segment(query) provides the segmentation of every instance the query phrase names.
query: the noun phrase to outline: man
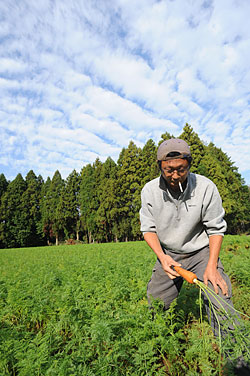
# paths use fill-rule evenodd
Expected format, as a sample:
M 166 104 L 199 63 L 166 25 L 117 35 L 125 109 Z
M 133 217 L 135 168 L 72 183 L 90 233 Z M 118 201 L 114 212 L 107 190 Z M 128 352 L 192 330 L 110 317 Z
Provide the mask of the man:
M 141 194 L 142 204 L 140 212 L 141 228 L 145 240 L 155 253 L 157 257 L 151 279 L 148 284 L 147 293 L 149 304 L 152 299 L 160 298 L 164 303 L 166 310 L 179 293 L 184 280 L 173 270 L 173 266 L 180 266 L 195 273 L 199 279 L 212 288 L 222 299 L 224 308 L 228 311 L 235 312 L 231 301 L 232 291 L 229 278 L 225 273 L 219 255 L 224 234 L 226 230 L 226 223 L 223 218 L 224 211 L 219 193 L 214 183 L 205 177 L 189 171 L 192 159 L 189 146 L 183 139 L 170 139 L 163 142 L 158 149 L 157 158 L 161 173 L 159 177 L 147 183 L 144 187 Z M 205 306 L 214 334 L 218 334 L 218 322 L 209 306 L 208 298 L 204 297 Z M 215 309 L 219 310 L 217 300 L 210 296 L 212 302 Z
M 214 183 L 205 177 L 189 171 L 192 160 L 190 149 L 187 143 L 180 139 L 170 139 L 163 142 L 158 149 L 157 158 L 161 173 L 159 177 L 147 183 L 144 187 L 141 194 L 142 205 L 140 211 L 141 229 L 145 240 L 155 253 L 157 257 L 151 279 L 148 284 L 147 293 L 149 303 L 154 299 L 160 298 L 163 302 L 166 310 L 171 303 L 178 295 L 184 281 L 173 268 L 178 265 L 195 273 L 199 279 L 214 290 L 220 297 L 220 304 L 211 294 L 209 297 L 219 320 L 223 319 L 221 304 L 226 311 L 235 315 L 235 311 L 231 300 L 232 290 L 229 278 L 225 273 L 219 257 L 223 236 L 226 230 L 226 223 L 224 219 L 224 211 L 219 193 Z M 210 307 L 207 297 L 203 297 L 205 306 L 214 334 L 218 334 L 218 321 Z M 250 370 L 249 366 L 241 356 L 238 360 L 234 370 L 236 375 L 250 375 Z M 232 331 L 237 323 L 237 317 L 233 324 L 229 322 L 228 327 Z

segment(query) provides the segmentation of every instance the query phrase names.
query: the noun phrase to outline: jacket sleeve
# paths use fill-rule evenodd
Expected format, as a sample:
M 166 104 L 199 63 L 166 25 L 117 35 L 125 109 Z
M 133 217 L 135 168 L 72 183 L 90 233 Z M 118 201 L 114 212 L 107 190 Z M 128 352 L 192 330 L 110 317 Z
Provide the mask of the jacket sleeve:
M 211 182 L 206 191 L 204 197 L 202 208 L 202 222 L 206 229 L 208 235 L 221 235 L 223 236 L 227 228 L 226 220 L 225 222 L 224 217 L 225 212 L 222 206 L 222 201 L 219 193 L 217 188 L 214 183 Z
M 151 201 L 150 203 L 150 196 L 151 196 L 149 191 L 145 186 L 142 190 L 141 195 L 141 203 L 140 216 L 141 230 L 143 233 L 150 232 L 156 232 L 156 228 L 154 219 L 153 214 L 153 206 Z

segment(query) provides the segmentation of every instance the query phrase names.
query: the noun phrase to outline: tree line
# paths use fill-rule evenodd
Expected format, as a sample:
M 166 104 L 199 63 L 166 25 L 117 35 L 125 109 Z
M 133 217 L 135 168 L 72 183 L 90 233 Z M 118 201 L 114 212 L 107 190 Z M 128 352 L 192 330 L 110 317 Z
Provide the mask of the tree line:
M 46 181 L 31 170 L 24 179 L 20 173 L 10 182 L 6 180 L 4 174 L 0 174 L 0 248 L 9 248 L 50 244 L 68 240 L 82 241 L 87 243 L 138 240 L 142 239 L 139 220 L 140 198 L 140 192 L 145 183 L 160 175 L 156 159 L 156 154 L 158 146 L 163 140 L 174 137 L 167 132 L 162 135 L 157 146 L 151 138 L 147 141 L 143 148 L 139 148 L 131 141 L 127 148 L 122 149 L 116 163 L 109 156 L 104 163 L 98 159 L 92 164 L 86 164 L 79 173 L 74 170 L 64 181 L 61 176 L 60 172 L 56 171 L 52 179 L 48 177 Z M 179 138 L 184 139 L 190 145 L 193 159 L 191 171 L 205 176 L 211 179 L 217 186 L 221 196 L 226 214 L 225 218 L 228 224 L 228 233 L 237 234 L 250 231 L 250 191 L 239 173 L 237 168 L 226 153 L 212 143 L 206 145 L 193 130 L 190 125 L 186 123 Z

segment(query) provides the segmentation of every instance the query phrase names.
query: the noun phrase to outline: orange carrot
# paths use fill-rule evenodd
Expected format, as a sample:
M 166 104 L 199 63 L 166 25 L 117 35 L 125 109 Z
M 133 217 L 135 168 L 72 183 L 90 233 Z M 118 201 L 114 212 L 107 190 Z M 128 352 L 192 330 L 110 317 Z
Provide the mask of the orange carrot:
M 174 266 L 175 271 L 179 274 L 188 282 L 192 284 L 193 283 L 194 283 L 195 278 L 197 281 L 197 277 L 195 273 L 188 271 L 178 266 Z

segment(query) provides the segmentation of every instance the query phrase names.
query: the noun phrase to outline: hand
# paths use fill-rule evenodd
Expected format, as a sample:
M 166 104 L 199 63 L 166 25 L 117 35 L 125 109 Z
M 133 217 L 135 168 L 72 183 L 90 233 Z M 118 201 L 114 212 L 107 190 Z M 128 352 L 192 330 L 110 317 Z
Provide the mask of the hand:
M 171 256 L 167 255 L 164 254 L 161 258 L 160 261 L 163 269 L 166 273 L 170 279 L 173 279 L 179 276 L 180 276 L 177 272 L 172 269 L 171 266 L 181 266 L 181 264 L 177 262 L 174 261 Z
M 203 276 L 205 285 L 207 286 L 209 281 L 211 282 L 214 288 L 215 293 L 218 294 L 219 292 L 218 285 L 221 289 L 223 294 L 227 296 L 228 296 L 228 287 L 225 281 L 220 274 L 217 268 L 218 267 L 210 266 L 208 265 L 205 271 Z

